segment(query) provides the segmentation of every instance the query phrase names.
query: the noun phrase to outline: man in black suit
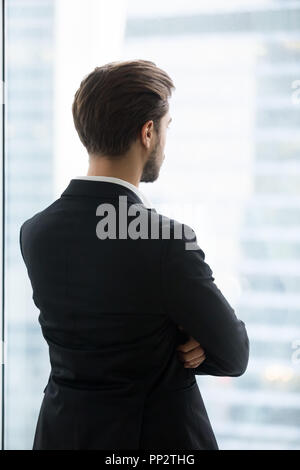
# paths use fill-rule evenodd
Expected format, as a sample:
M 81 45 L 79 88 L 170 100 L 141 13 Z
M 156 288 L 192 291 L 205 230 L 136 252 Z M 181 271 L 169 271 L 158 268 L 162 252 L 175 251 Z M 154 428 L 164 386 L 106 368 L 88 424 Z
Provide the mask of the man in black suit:
M 20 247 L 32 286 L 34 302 L 40 311 L 39 320 L 44 338 L 48 344 L 51 370 L 41 406 L 32 449 L 175 449 L 219 449 L 197 384 L 196 375 L 241 376 L 247 368 L 249 355 L 249 342 L 244 322 L 237 318 L 234 311 L 214 282 L 213 273 L 191 227 L 157 213 L 138 187 L 140 181 L 151 182 L 156 181 L 163 160 L 167 126 L 170 121 L 168 99 L 174 86 L 169 76 L 152 62 L 139 60 L 111 63 L 97 68 L 84 79 L 75 95 L 72 111 L 76 130 L 89 155 L 88 175 L 74 178 L 56 201 L 23 223 L 20 232 Z

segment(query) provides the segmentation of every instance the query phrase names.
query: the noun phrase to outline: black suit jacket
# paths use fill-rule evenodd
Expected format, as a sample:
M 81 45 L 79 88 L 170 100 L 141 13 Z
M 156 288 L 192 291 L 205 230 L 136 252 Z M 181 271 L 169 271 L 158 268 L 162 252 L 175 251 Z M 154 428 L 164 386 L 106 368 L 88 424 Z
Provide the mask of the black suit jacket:
M 194 236 L 196 248 L 186 249 L 187 238 L 184 231 L 181 238 L 175 238 L 175 228 L 182 224 L 145 207 L 133 191 L 115 183 L 72 179 L 60 198 L 22 224 L 20 232 L 20 247 L 32 286 L 34 303 L 40 311 L 39 320 L 44 338 L 48 344 L 51 370 L 41 406 L 32 449 L 219 449 L 196 380 L 196 375 L 239 376 L 248 368 L 249 342 L 244 323 L 236 317 L 234 311 L 214 282 L 211 267 L 204 261 L 205 255 Z M 99 238 L 95 227 L 108 213 L 96 214 L 97 207 L 106 202 L 116 210 L 116 225 L 119 229 L 120 196 L 126 196 L 126 210 L 139 209 L 136 213 L 149 221 L 147 237 L 134 239 L 117 237 L 104 239 Z M 184 368 L 175 348 L 188 339 L 190 335 L 197 339 L 206 352 L 206 360 L 196 369 Z M 151 238 L 150 226 L 154 219 L 159 225 L 159 238 Z M 133 223 L 137 216 L 129 212 L 127 224 Z M 170 228 L 170 236 L 162 235 L 168 233 L 168 223 Z

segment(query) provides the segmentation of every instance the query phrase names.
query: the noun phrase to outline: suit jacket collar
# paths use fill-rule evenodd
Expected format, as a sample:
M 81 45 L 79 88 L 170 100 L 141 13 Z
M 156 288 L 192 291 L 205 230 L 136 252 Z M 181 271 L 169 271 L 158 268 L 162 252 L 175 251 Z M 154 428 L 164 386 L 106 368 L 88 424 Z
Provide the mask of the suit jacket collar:
M 145 206 L 142 200 L 135 192 L 128 188 L 122 185 L 105 181 L 82 180 L 80 179 L 71 179 L 70 183 L 65 190 L 61 193 L 61 197 L 77 196 L 101 198 L 114 199 L 118 200 L 119 196 L 127 196 L 128 201 L 136 204 L 140 204 L 149 210 L 156 212 L 154 208 L 149 208 Z

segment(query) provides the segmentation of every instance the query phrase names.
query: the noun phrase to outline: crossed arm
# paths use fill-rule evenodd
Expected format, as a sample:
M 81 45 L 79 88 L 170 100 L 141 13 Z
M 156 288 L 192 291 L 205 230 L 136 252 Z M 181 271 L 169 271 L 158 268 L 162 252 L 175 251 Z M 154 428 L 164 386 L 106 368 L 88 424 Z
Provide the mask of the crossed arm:
M 213 272 L 210 267 L 205 261 L 205 255 L 196 242 L 193 250 L 186 249 L 186 242 L 192 241 L 184 236 L 181 238 L 166 240 L 162 257 L 162 274 L 163 296 L 166 311 L 173 321 L 191 337 L 189 341 L 178 348 L 179 358 L 185 362 L 188 361 L 193 368 L 196 375 L 232 376 L 241 376 L 247 368 L 249 357 L 249 340 L 244 322 L 238 319 L 233 309 L 214 282 Z M 189 361 L 196 358 L 194 362 Z

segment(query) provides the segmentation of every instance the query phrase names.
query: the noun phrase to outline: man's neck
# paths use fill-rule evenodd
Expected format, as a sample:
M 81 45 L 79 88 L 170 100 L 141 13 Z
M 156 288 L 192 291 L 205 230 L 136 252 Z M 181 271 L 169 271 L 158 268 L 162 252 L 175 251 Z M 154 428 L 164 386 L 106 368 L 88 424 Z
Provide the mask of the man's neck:
M 90 158 L 89 166 L 88 171 L 86 176 L 105 176 L 118 178 L 122 180 L 126 181 L 132 184 L 138 188 L 139 186 L 142 171 L 137 164 L 136 161 L 132 161 L 130 158 L 126 159 L 119 159 L 114 162 L 110 159 L 102 158 L 100 159 Z

